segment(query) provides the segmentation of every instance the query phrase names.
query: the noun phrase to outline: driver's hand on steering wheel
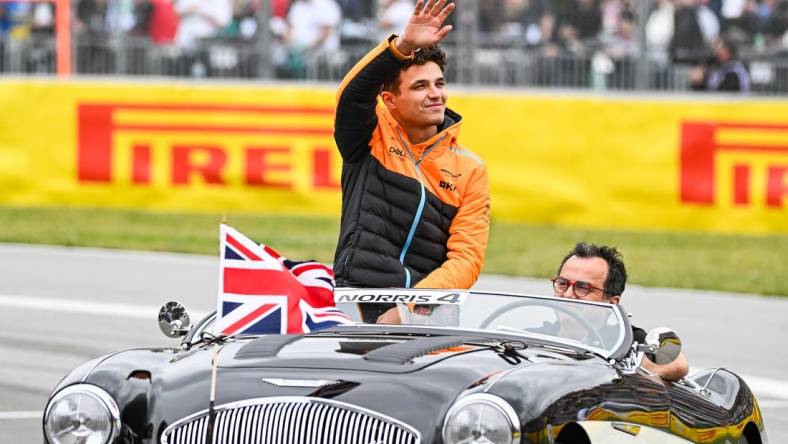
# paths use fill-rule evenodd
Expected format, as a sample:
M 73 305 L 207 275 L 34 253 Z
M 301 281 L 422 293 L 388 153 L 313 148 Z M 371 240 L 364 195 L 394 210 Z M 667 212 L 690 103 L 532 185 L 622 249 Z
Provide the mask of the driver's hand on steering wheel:
M 398 308 L 396 307 L 392 307 L 377 318 L 376 323 L 379 324 L 401 324 L 401 319 L 399 315 Z

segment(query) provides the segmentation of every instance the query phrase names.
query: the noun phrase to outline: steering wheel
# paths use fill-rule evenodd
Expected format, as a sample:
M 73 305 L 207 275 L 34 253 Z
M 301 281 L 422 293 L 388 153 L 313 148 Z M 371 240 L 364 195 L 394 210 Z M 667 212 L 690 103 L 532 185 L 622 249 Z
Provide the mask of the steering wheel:
M 549 306 L 528 300 L 510 302 L 496 310 L 482 321 L 479 328 L 484 329 L 488 327 L 494 320 L 509 311 L 520 307 L 531 306 L 547 307 Z M 580 317 L 578 313 L 569 310 L 565 307 L 558 305 L 552 305 L 548 307 L 566 315 L 580 324 L 585 329 L 592 341 L 597 341 L 601 344 L 605 344 L 605 342 L 594 327 L 585 319 Z

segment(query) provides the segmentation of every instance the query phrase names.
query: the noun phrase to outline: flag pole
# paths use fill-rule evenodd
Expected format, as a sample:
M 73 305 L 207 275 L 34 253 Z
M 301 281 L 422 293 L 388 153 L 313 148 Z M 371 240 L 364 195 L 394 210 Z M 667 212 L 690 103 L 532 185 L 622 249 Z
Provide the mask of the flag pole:
M 214 344 L 213 357 L 211 363 L 211 381 L 209 399 L 209 408 L 208 421 L 206 433 L 206 444 L 213 444 L 215 422 L 216 418 L 215 405 L 216 381 L 216 373 L 218 365 L 218 355 L 221 347 L 216 343 Z

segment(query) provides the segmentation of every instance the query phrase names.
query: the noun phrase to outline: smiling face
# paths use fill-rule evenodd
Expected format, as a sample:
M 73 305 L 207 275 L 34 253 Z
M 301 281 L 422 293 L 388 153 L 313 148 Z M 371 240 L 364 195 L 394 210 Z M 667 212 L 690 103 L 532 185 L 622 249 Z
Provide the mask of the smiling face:
M 392 114 L 406 132 L 434 127 L 437 133 L 437 126 L 443 122 L 446 107 L 447 95 L 444 75 L 437 63 L 429 61 L 422 65 L 413 65 L 400 72 L 399 79 L 399 87 L 392 91 L 383 91 L 380 96 Z

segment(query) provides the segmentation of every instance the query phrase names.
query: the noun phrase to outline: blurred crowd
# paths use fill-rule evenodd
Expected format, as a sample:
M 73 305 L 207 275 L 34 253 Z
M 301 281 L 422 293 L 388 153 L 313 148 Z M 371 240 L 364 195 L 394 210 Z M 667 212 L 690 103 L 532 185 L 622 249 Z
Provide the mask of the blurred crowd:
M 658 65 L 684 64 L 711 69 L 727 62 L 719 58 L 721 45 L 727 49 L 728 61 L 735 61 L 741 55 L 788 53 L 788 0 L 652 0 L 646 20 L 638 21 L 638 3 L 634 0 L 479 0 L 475 5 L 477 41 L 487 49 L 517 48 L 548 59 L 574 57 L 589 61 L 596 70 L 614 70 L 643 56 Z M 205 42 L 245 43 L 251 45 L 259 42 L 261 29 L 269 31 L 265 43 L 277 77 L 303 78 L 311 59 L 317 57 L 340 58 L 344 49 L 351 45 L 368 46 L 403 28 L 413 8 L 413 0 L 74 0 L 75 34 L 84 59 L 80 66 L 103 62 L 102 49 L 108 41 L 137 39 L 175 59 L 185 59 L 190 66 L 214 64 L 201 54 Z M 5 41 L 20 41 L 52 35 L 54 28 L 54 7 L 52 3 L 0 2 L 0 37 Z M 699 85 L 712 74 L 692 72 L 693 82 Z M 644 40 L 637 40 L 642 25 Z M 192 68 L 190 74 L 201 74 Z
M 716 40 L 723 38 L 743 48 L 751 48 L 756 51 L 770 51 L 788 50 L 788 0 L 654 0 L 645 20 L 645 34 L 648 51 L 665 52 L 674 62 L 692 62 L 710 55 Z M 517 39 L 529 45 L 551 45 L 565 51 L 576 52 L 585 50 L 588 45 L 600 44 L 611 55 L 617 57 L 633 55 L 638 48 L 636 39 L 638 9 L 636 0 L 486 0 L 481 2 L 480 29 L 510 39 Z

